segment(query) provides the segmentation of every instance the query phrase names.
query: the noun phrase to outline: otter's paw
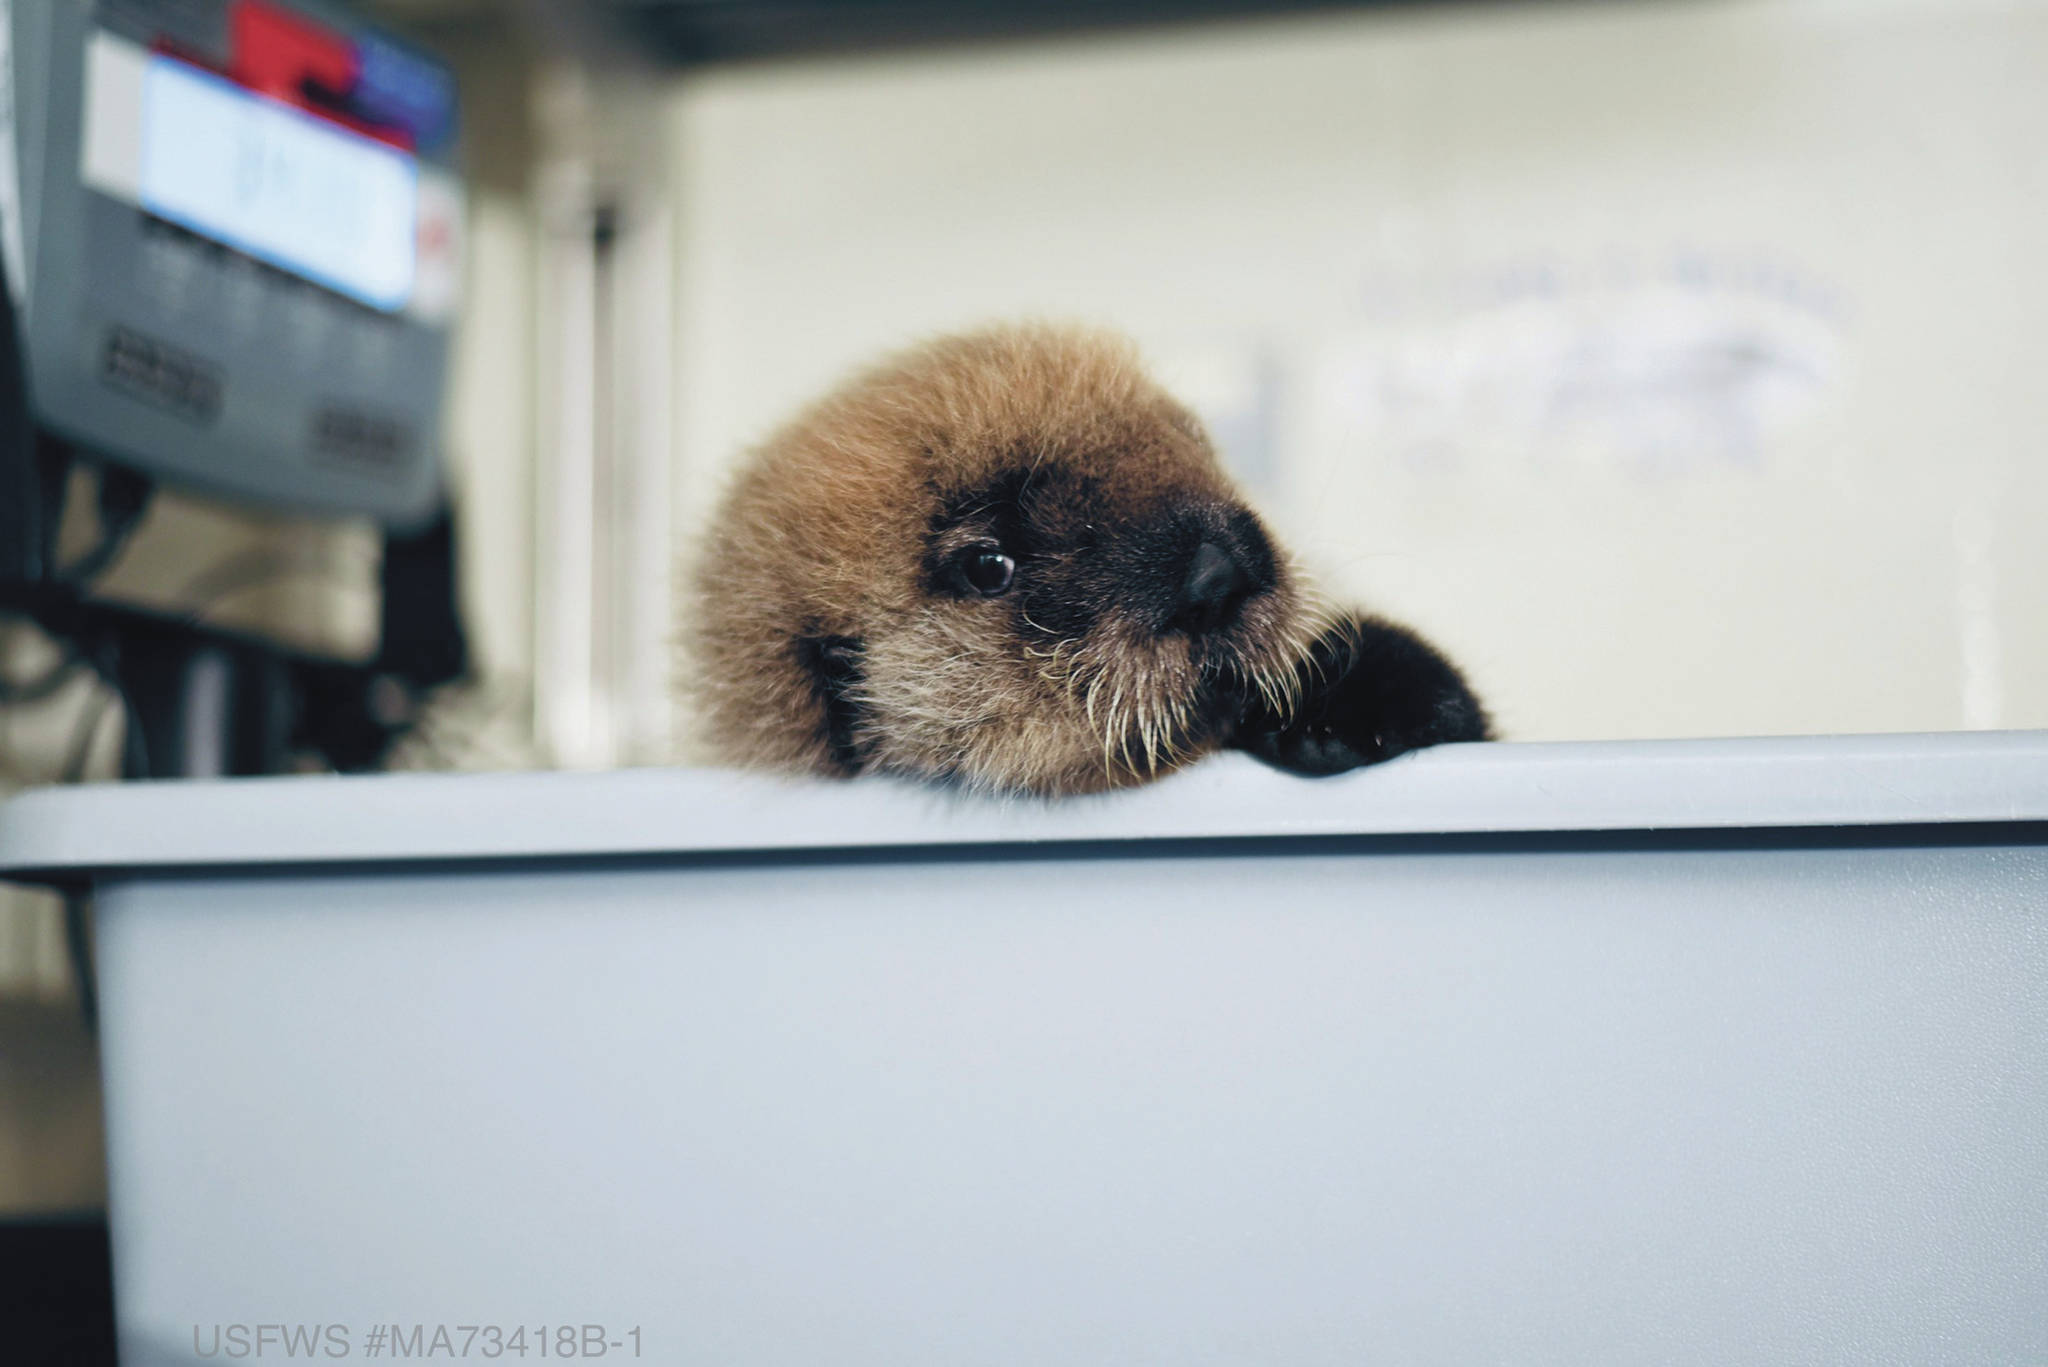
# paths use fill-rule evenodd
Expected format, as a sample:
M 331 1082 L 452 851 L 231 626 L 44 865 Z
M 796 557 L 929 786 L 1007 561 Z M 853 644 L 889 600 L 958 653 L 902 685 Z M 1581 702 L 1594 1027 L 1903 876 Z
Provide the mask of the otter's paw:
M 1300 703 L 1283 716 L 1258 701 L 1239 722 L 1233 745 L 1274 766 L 1304 775 L 1323 776 L 1387 760 L 1412 750 L 1443 743 L 1490 739 L 1490 724 L 1485 711 L 1459 671 L 1432 646 L 1405 628 L 1355 616 L 1324 632 L 1297 670 Z

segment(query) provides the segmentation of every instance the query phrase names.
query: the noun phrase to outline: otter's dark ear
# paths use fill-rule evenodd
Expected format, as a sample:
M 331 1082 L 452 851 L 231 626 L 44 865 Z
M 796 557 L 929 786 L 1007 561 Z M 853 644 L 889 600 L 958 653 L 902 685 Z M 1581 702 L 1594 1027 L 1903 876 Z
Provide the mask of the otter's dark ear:
M 1300 702 L 1290 714 L 1281 716 L 1256 702 L 1240 721 L 1232 744 L 1279 768 L 1310 776 L 1328 775 L 1387 760 L 1411 750 L 1443 743 L 1491 739 L 1487 714 L 1458 670 L 1436 649 L 1406 628 L 1354 615 L 1322 634 L 1297 669 Z
M 866 757 L 859 733 L 864 710 L 860 695 L 865 679 L 864 646 L 859 639 L 833 635 L 807 635 L 796 638 L 796 654 L 809 679 L 822 711 L 822 736 L 833 764 L 847 775 L 857 774 L 864 766 Z

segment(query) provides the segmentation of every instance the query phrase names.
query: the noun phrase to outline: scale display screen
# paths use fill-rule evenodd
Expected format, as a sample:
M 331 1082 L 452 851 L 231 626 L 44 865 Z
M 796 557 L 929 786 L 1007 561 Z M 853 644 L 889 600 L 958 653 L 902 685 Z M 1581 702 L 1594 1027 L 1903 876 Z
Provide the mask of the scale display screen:
M 352 18 L 350 5 L 290 0 L 0 0 L 0 32 L 9 40 L 21 126 L 35 134 L 17 181 L 25 191 L 23 329 L 37 425 L 78 450 L 203 496 L 316 515 L 369 516 L 390 527 L 417 527 L 443 500 L 440 458 L 450 339 L 463 279 L 464 192 L 456 156 L 457 88 L 445 62 Z
M 418 176 L 415 160 L 391 145 L 265 97 L 175 59 L 153 54 L 144 75 L 137 190 L 147 211 L 382 311 L 400 311 L 411 294 L 415 270 Z

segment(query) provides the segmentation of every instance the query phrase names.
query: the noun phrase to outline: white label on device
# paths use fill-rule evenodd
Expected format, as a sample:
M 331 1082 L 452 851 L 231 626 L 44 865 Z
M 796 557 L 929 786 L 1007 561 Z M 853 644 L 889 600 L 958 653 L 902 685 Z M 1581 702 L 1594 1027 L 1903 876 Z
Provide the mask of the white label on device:
M 144 84 L 150 54 L 143 46 L 96 29 L 87 40 L 85 60 L 85 90 L 80 172 L 82 182 L 90 188 L 133 204 L 139 198 Z

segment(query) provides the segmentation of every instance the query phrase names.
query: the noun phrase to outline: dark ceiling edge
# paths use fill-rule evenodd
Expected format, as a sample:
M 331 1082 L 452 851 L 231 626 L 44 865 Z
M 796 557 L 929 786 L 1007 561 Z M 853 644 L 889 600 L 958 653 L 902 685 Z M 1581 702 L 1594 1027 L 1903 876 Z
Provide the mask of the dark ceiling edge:
M 685 68 L 807 57 L 865 55 L 909 50 L 976 49 L 1010 41 L 1113 34 L 1164 28 L 1215 27 L 1233 23 L 1324 14 L 1443 7 L 1447 0 L 1279 0 L 1254 4 L 1243 0 L 944 0 L 655 0 L 615 6 L 617 21 L 631 45 L 674 67 Z M 1485 0 L 1491 5 L 1539 2 L 1535 0 Z

